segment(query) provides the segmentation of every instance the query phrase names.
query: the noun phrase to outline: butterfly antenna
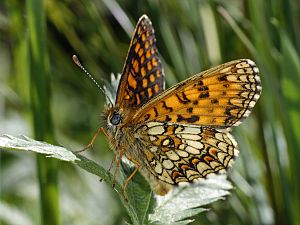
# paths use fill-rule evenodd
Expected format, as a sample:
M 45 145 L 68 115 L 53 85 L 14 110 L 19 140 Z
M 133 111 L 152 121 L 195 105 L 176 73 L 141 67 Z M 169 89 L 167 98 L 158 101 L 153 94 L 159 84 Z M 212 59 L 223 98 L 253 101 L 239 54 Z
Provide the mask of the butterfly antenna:
M 85 66 L 84 68 L 76 55 L 73 55 L 72 58 L 74 62 L 80 69 L 84 71 L 84 72 L 93 82 L 98 88 L 99 89 L 100 89 L 109 101 L 111 105 L 112 104 L 113 105 L 112 101 L 111 100 L 107 94 L 106 95 L 105 91 L 98 83 L 94 78 L 85 68 Z

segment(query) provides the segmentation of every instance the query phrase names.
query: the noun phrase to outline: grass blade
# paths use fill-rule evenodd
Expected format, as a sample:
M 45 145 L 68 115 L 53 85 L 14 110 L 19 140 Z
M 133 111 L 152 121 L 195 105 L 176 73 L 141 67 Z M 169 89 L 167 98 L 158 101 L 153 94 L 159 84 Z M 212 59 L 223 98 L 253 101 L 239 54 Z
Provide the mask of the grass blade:
M 46 52 L 46 23 L 43 2 L 42 0 L 28 0 L 26 3 L 26 8 L 28 17 L 30 62 L 31 83 L 29 88 L 30 90 L 33 121 L 33 126 L 35 137 L 39 140 L 47 140 L 51 142 L 54 142 L 53 134 L 52 119 L 50 113 L 50 92 L 49 79 L 48 60 Z M 56 225 L 60 224 L 60 211 L 58 195 L 57 178 L 57 163 L 54 159 L 47 162 L 45 158 L 37 156 L 38 177 L 39 177 L 42 220 L 42 224 L 47 225 Z

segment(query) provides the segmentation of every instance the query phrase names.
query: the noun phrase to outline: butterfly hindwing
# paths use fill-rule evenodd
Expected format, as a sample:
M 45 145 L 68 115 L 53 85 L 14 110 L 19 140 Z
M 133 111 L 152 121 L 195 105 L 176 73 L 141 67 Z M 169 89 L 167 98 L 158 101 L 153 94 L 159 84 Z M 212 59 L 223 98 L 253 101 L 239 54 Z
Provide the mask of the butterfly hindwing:
M 139 20 L 134 33 L 123 70 L 117 93 L 116 106 L 129 109 L 138 107 L 144 104 L 164 90 L 164 74 L 158 52 L 156 45 L 156 40 L 152 24 L 148 17 L 144 14 Z
M 183 124 L 191 124 L 205 126 L 211 126 L 217 128 L 225 128 L 240 124 L 240 120 L 248 116 L 260 96 L 261 90 L 260 78 L 258 74 L 258 69 L 252 60 L 245 59 L 235 60 L 203 72 L 192 77 L 178 84 L 162 93 L 138 110 L 134 117 L 135 123 L 143 123 L 151 121 L 169 122 Z
M 148 150 L 147 155 L 152 173 L 161 180 L 171 184 L 177 184 L 181 182 L 192 182 L 196 181 L 200 178 L 205 178 L 208 174 L 222 172 L 230 166 L 238 154 L 238 149 L 237 144 L 232 135 L 226 131 L 218 130 L 208 127 L 203 127 L 192 125 L 182 125 L 170 123 L 153 122 L 149 122 L 137 129 L 137 133 L 140 135 L 142 140 L 148 145 Z

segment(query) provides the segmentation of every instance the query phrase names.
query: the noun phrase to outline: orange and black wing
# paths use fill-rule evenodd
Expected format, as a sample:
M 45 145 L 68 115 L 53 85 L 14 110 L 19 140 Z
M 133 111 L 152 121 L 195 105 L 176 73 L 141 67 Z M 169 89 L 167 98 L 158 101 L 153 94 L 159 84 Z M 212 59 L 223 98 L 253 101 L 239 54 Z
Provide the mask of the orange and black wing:
M 156 45 L 156 40 L 151 21 L 145 14 L 139 20 L 132 39 L 125 64 L 122 73 L 117 93 L 116 106 L 122 108 L 135 108 L 144 104 L 164 90 L 165 83 L 164 78 L 164 74 Z
M 232 165 L 239 152 L 236 142 L 231 134 L 225 130 L 219 130 L 209 127 L 205 127 L 186 124 L 178 124 L 162 122 L 149 122 L 137 128 L 135 132 L 139 135 L 142 141 L 146 144 L 147 148 L 143 149 L 148 161 L 148 168 L 154 176 L 161 180 L 170 184 L 178 184 L 182 182 L 195 182 L 202 178 L 206 177 L 210 174 L 222 173 Z
M 136 124 L 143 124 L 152 121 L 208 126 L 215 128 L 225 128 L 240 124 L 240 120 L 248 116 L 260 96 L 262 90 L 259 76 L 258 69 L 253 61 L 246 59 L 241 59 L 226 63 L 196 75 L 178 84 L 162 93 L 138 110 L 134 116 L 133 121 Z

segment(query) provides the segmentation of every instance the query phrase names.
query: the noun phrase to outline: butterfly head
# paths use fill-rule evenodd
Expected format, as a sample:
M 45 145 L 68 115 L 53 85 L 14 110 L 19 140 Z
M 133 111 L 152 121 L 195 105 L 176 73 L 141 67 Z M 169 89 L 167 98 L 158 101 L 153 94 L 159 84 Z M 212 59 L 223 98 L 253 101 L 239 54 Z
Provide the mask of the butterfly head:
M 124 118 L 125 116 L 123 111 L 119 108 L 110 104 L 108 104 L 106 108 L 104 110 L 101 117 L 102 117 L 102 125 L 113 137 L 117 133 L 120 128 L 124 123 Z

